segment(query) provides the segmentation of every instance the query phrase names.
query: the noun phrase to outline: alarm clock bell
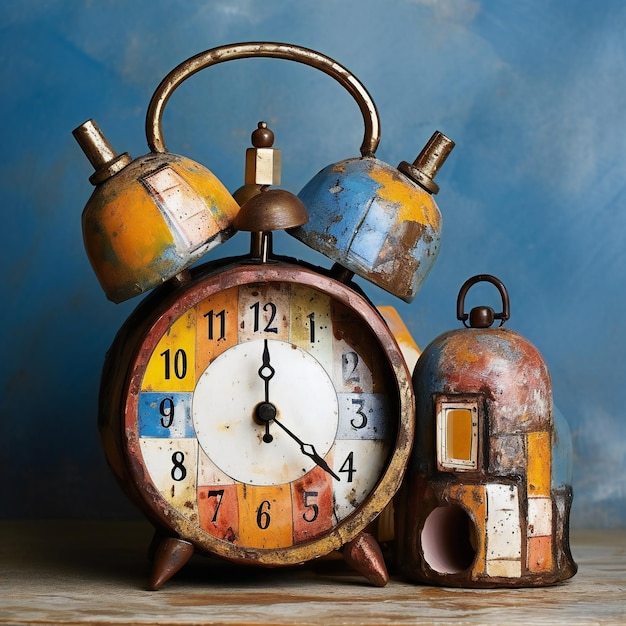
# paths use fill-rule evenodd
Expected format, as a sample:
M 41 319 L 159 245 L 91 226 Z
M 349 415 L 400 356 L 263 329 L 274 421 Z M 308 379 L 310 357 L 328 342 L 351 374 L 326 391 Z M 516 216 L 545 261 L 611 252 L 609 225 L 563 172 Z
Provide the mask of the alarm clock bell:
M 95 169 L 90 179 L 95 188 L 83 211 L 82 222 L 84 245 L 91 264 L 108 298 L 117 304 L 150 290 L 176 275 L 233 235 L 232 221 L 238 210 L 237 203 L 216 176 L 202 165 L 186 157 L 155 149 L 149 153 L 134 160 L 126 153 L 117 155 L 96 123 L 90 119 L 72 132 Z

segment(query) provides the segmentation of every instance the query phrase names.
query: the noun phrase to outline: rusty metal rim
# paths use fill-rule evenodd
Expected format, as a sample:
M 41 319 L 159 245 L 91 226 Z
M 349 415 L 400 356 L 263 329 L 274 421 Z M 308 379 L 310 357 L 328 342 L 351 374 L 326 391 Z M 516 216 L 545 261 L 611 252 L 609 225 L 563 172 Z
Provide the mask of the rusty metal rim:
M 142 501 L 144 512 L 159 525 L 193 543 L 199 551 L 219 556 L 228 560 L 273 566 L 292 565 L 325 555 L 351 540 L 375 519 L 392 498 L 400 486 L 412 447 L 414 434 L 414 399 L 409 373 L 398 346 L 382 318 L 360 295 L 345 285 L 303 267 L 286 263 L 278 263 L 273 266 L 250 264 L 237 265 L 199 277 L 186 289 L 184 294 L 159 312 L 143 335 L 139 350 L 131 357 L 129 369 L 121 400 L 121 421 L 123 454 L 127 461 L 128 477 L 134 485 L 143 485 L 135 492 Z M 151 349 L 169 324 L 191 306 L 202 298 L 227 288 L 250 282 L 292 282 L 327 293 L 359 314 L 363 321 L 378 338 L 380 347 L 394 376 L 397 408 L 397 431 L 388 462 L 377 484 L 358 509 L 339 524 L 312 540 L 287 547 L 266 549 L 239 547 L 212 536 L 187 519 L 162 499 L 157 489 L 145 475 L 136 430 L 137 393 Z
M 315 68 L 334 78 L 350 93 L 357 103 L 364 119 L 365 129 L 363 141 L 360 149 L 362 156 L 373 156 L 380 142 L 380 123 L 375 103 L 362 83 L 346 68 L 331 58 L 313 50 L 292 44 L 268 42 L 249 42 L 232 44 L 214 48 L 191 57 L 174 68 L 160 83 L 153 95 L 148 108 L 146 119 L 146 135 L 150 149 L 154 152 L 166 152 L 166 148 L 162 133 L 162 117 L 165 106 L 174 91 L 181 83 L 194 74 L 213 65 L 232 60 L 255 57 L 267 57 L 295 61 Z

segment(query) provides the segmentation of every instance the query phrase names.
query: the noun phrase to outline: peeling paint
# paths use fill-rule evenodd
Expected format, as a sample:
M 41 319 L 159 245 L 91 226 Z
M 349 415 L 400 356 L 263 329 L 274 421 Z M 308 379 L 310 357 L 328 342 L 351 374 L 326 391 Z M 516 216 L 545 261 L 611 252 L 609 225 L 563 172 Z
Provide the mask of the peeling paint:
M 432 196 L 396 169 L 372 157 L 348 160 L 325 168 L 310 181 L 298 195 L 309 211 L 309 222 L 288 232 L 302 242 L 362 277 L 408 302 L 412 301 L 438 255 L 441 232 L 441 216 Z

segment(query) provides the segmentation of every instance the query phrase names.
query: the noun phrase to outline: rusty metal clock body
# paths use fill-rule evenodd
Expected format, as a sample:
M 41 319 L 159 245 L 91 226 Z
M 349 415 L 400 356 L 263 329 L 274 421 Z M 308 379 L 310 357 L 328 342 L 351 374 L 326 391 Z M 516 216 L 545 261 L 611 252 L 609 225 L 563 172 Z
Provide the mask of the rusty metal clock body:
M 394 338 L 377 310 L 356 290 L 321 271 L 289 260 L 272 258 L 267 263 L 246 257 L 196 269 L 174 286 L 169 284 L 147 296 L 118 333 L 105 362 L 100 397 L 100 427 L 108 460 L 121 483 L 153 523 L 171 553 L 188 544 L 187 554 L 197 551 L 241 562 L 272 566 L 298 564 L 326 554 L 355 539 L 385 507 L 399 487 L 413 440 L 413 400 L 409 373 Z M 156 564 L 151 586 L 160 587 L 174 557 L 168 555 L 166 566 Z
M 318 52 L 289 44 L 253 42 L 216 47 L 182 62 L 161 81 L 149 104 L 146 120 L 149 153 L 134 160 L 126 153 L 117 155 L 92 119 L 73 132 L 96 171 L 89 179 L 96 187 L 83 212 L 83 236 L 88 256 L 108 298 L 117 303 L 151 290 L 120 330 L 106 358 L 100 393 L 99 422 L 107 458 L 121 484 L 157 528 L 151 588 L 157 589 L 197 552 L 255 565 L 278 566 L 305 562 L 342 548 L 346 561 L 375 584 L 384 585 L 388 577 L 378 541 L 366 530 L 389 503 L 401 484 L 413 441 L 415 405 L 410 375 L 395 337 L 379 313 L 352 280 L 355 274 L 410 302 L 437 255 L 441 219 L 432 195 L 439 189 L 433 179 L 454 144 L 437 131 L 412 164 L 403 161 L 396 169 L 375 158 L 380 128 L 376 106 L 364 86 L 345 67 Z M 265 122 L 260 122 L 246 155 L 245 185 L 231 195 L 205 166 L 168 152 L 162 134 L 162 113 L 176 87 L 196 73 L 215 64 L 252 57 L 273 57 L 310 65 L 338 81 L 357 102 L 365 124 L 360 158 L 345 160 L 321 171 L 299 196 L 273 187 L 280 184 L 280 153 Z M 336 263 L 328 270 L 272 254 L 271 239 L 274 230 L 283 230 Z M 250 255 L 190 266 L 239 230 L 251 233 Z

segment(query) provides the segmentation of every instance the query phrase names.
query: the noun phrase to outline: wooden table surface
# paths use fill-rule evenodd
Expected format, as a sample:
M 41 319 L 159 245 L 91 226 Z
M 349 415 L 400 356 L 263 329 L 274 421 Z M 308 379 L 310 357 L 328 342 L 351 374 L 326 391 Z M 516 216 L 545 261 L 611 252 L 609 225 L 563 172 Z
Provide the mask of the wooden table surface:
M 145 554 L 152 532 L 146 523 L 36 522 L 0 522 L 0 624 L 298 624 L 507 624 L 626 624 L 626 530 L 573 532 L 573 552 L 580 570 L 572 580 L 551 588 L 509 590 L 460 590 L 413 585 L 393 576 L 386 588 L 373 587 L 347 570 L 341 560 L 324 560 L 312 566 L 269 570 L 235 566 L 197 556 L 158 592 L 145 591 L 150 567 Z

